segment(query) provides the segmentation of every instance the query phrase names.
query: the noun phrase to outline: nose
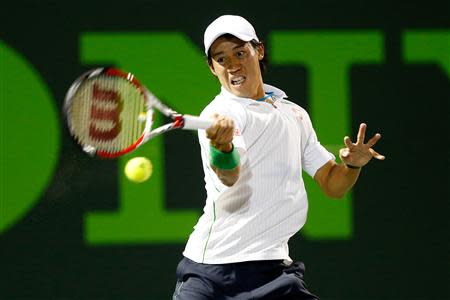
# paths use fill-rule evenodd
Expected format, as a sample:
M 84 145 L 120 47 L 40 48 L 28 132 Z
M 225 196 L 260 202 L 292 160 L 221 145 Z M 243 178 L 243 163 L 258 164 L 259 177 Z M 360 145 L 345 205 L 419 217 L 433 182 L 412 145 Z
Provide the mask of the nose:
M 235 72 L 241 69 L 241 63 L 239 59 L 234 57 L 233 57 L 229 60 L 228 69 L 231 72 Z

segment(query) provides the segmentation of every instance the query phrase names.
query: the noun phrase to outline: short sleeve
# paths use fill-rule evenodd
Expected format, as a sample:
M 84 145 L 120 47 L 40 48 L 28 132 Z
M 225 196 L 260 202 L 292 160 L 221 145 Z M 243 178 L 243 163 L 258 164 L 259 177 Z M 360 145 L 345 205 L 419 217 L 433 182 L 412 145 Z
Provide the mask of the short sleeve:
M 321 144 L 318 140 L 316 133 L 313 127 L 310 119 L 306 111 L 303 120 L 305 132 L 306 142 L 301 146 L 303 147 L 302 166 L 303 170 L 307 172 L 313 178 L 318 169 L 325 165 L 329 161 L 335 159 L 335 156 L 328 151 Z

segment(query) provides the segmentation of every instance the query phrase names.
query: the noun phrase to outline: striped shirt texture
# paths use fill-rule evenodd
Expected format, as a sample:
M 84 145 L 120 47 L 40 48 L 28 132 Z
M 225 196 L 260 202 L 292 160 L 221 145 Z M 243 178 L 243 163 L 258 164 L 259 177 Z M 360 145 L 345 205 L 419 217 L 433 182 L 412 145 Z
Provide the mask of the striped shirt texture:
M 203 129 L 198 133 L 206 185 L 207 197 L 203 213 L 189 238 L 183 255 L 197 263 L 218 264 L 233 263 L 246 261 L 282 259 L 290 263 L 288 241 L 306 222 L 308 206 L 307 195 L 302 177 L 302 169 L 312 177 L 319 168 L 335 157 L 319 143 L 308 113 L 295 103 L 288 101 L 285 93 L 278 88 L 265 84 L 263 89 L 272 96 L 261 102 L 246 98 L 235 96 L 222 87 L 221 92 L 201 113 L 201 117 L 208 118 L 215 113 L 230 117 L 234 120 L 236 128 L 233 143 L 241 157 L 240 177 L 232 187 L 224 186 L 210 166 L 209 142 Z

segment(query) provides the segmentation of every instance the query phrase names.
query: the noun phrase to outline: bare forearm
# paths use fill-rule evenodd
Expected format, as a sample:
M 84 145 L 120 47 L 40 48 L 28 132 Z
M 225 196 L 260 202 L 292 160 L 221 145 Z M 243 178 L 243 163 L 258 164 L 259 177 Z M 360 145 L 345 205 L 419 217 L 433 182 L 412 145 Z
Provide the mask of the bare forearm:
M 212 167 L 213 169 L 223 184 L 229 187 L 233 185 L 239 179 L 240 169 L 240 165 L 235 168 L 231 170 L 227 170 L 219 169 L 213 166 Z
M 329 171 L 327 180 L 325 181 L 327 186 L 324 186 L 324 190 L 327 196 L 334 198 L 341 198 L 353 187 L 357 180 L 360 173 L 360 168 L 356 169 L 348 168 L 344 163 L 338 164 L 334 163 Z
M 379 133 L 375 134 L 367 143 L 364 143 L 367 124 L 361 123 L 358 131 L 356 143 L 353 143 L 347 135 L 344 139 L 344 143 L 348 147 L 340 149 L 339 154 L 340 158 L 343 163 L 337 164 L 334 160 L 330 160 L 318 170 L 314 176 L 315 181 L 317 182 L 325 194 L 333 198 L 342 198 L 353 186 L 357 180 L 361 170 L 373 157 L 379 160 L 383 160 L 386 158 L 374 150 L 370 147 L 374 146 L 381 137 Z M 348 165 L 355 166 L 355 168 L 348 167 Z

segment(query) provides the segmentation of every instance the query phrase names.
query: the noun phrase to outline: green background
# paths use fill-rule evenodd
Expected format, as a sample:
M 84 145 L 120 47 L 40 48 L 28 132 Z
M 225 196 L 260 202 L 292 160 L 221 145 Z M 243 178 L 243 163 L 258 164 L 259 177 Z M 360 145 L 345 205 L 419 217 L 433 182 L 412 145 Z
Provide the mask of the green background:
M 121 160 L 100 160 L 87 157 L 70 138 L 65 124 L 62 106 L 66 90 L 77 75 L 94 66 L 113 65 L 132 72 L 164 101 L 183 113 L 198 114 L 220 88 L 208 70 L 202 52 L 203 30 L 216 17 L 224 13 L 244 15 L 253 23 L 266 46 L 271 63 L 264 80 L 285 90 L 290 99 L 309 111 L 320 139 L 335 154 L 345 135 L 355 136 L 359 122 L 367 122 L 370 134 L 380 131 L 383 137 L 376 149 L 388 158 L 383 162 L 370 162 L 355 187 L 342 201 L 327 200 L 307 178 L 310 206 L 307 226 L 290 240 L 290 257 L 306 263 L 306 280 L 310 289 L 323 300 L 450 299 L 449 190 L 450 11 L 448 1 L 276 1 L 227 1 L 205 2 L 130 0 L 123 3 L 80 1 L 76 2 L 16 0 L 0 4 L 0 279 L 0 300 L 113 300 L 170 299 L 175 283 L 175 270 L 186 240 L 202 210 L 205 196 L 199 149 L 195 135 L 190 132 L 174 132 L 154 140 Z M 140 185 L 128 183 L 121 171 L 129 157 L 148 156 L 156 169 L 150 181 Z

